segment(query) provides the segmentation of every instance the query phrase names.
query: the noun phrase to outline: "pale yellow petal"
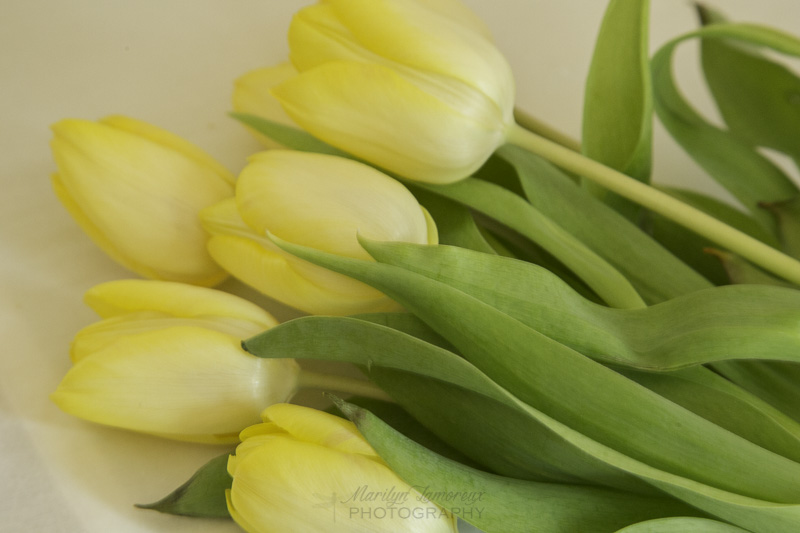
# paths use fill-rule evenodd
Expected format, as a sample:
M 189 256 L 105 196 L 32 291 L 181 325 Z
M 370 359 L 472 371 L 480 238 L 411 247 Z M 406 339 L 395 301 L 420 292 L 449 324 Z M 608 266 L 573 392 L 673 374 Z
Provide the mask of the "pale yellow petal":
M 177 317 L 228 317 L 251 322 L 261 329 L 267 329 L 278 324 L 273 316 L 258 306 L 242 298 L 222 291 L 171 282 L 139 280 L 117 280 L 94 286 L 85 293 L 84 301 L 103 318 L 129 313 L 144 311 L 154 311 Z
M 144 432 L 194 440 L 235 434 L 259 420 L 259 414 L 267 404 L 286 400 L 294 393 L 298 366 L 292 359 L 259 359 L 243 351 L 239 339 L 214 331 L 193 327 L 176 327 L 126 336 L 107 348 L 85 357 L 73 366 L 52 396 L 53 401 L 66 412 L 94 422 Z
M 207 153 L 195 145 L 168 131 L 143 121 L 120 115 L 113 115 L 101 119 L 99 122 L 133 134 L 181 153 L 194 160 L 200 165 L 213 169 L 220 179 L 230 184 L 234 184 L 235 178 L 233 174 Z
M 214 284 L 225 276 L 204 249 L 206 236 L 198 220 L 198 211 L 233 194 L 231 185 L 220 179 L 213 170 L 172 149 L 110 126 L 87 121 L 65 120 L 54 125 L 53 153 L 59 169 L 60 184 L 80 211 L 114 248 L 118 254 L 127 258 L 129 263 L 143 266 L 157 278 L 200 284 Z
M 350 31 L 338 19 L 331 5 L 320 3 L 303 8 L 294 15 L 289 28 L 288 36 L 291 62 L 298 71 L 302 72 L 331 61 L 348 61 L 383 62 L 384 59 L 363 47 L 356 41 Z
M 380 241 L 397 241 L 423 244 L 427 242 L 427 223 L 416 199 L 402 184 L 369 166 L 344 158 L 327 155 L 278 150 L 273 150 L 256 155 L 240 175 L 236 191 L 238 211 L 244 221 L 258 233 L 269 232 L 285 240 L 334 254 L 363 259 L 371 259 L 358 242 L 357 235 Z
M 448 72 L 416 67 L 412 64 L 403 63 L 404 54 L 399 57 L 381 55 L 365 47 L 337 17 L 332 6 L 328 4 L 316 4 L 303 9 L 293 18 L 289 33 L 290 57 L 297 69 L 302 72 L 330 62 L 341 61 L 367 63 L 383 66 L 390 69 L 425 92 L 437 98 L 463 115 L 489 128 L 511 120 L 511 111 L 501 109 L 495 101 L 473 84 L 465 83 L 450 76 Z M 428 14 L 435 17 L 439 15 Z
M 249 338 L 268 329 L 251 321 L 228 317 L 210 316 L 202 316 L 194 318 L 174 317 L 163 313 L 143 312 L 135 312 L 109 318 L 86 327 L 79 331 L 71 346 L 71 358 L 75 362 L 87 356 L 106 348 L 126 336 L 143 332 L 176 327 L 196 327 L 220 332 L 242 340 Z
M 83 212 L 80 206 L 76 203 L 62 183 L 61 177 L 57 174 L 53 174 L 51 178 L 53 188 L 57 197 L 71 216 L 78 224 L 87 236 L 113 260 L 129 270 L 148 278 L 156 278 L 160 276 L 158 272 L 134 261 L 120 252 L 115 245 Z
M 455 531 L 454 519 L 429 502 L 418 501 L 418 494 L 385 466 L 359 454 L 350 454 L 284 437 L 276 436 L 238 462 L 234 471 L 229 504 L 235 518 L 243 520 L 242 526 L 261 533 L 295 531 L 327 533 L 334 532 L 376 533 L 417 532 L 435 533 Z M 396 512 L 393 516 L 383 512 L 390 507 L 407 509 L 409 514 Z M 380 492 L 388 496 L 371 498 L 367 492 Z M 411 514 L 411 509 L 420 509 L 415 519 Z
M 208 244 L 210 252 L 220 265 L 240 280 L 266 295 L 293 307 L 314 314 L 347 315 L 369 312 L 394 311 L 399 310 L 400 306 L 378 291 L 364 284 L 289 256 L 285 253 L 266 249 L 262 244 L 251 238 L 219 234 L 211 237 Z M 315 281 L 309 280 L 310 275 Z
M 332 62 L 307 71 L 277 87 L 273 91 L 293 119 L 315 136 L 354 155 L 408 178 L 435 183 L 450 183 L 464 178 L 479 168 L 504 139 L 506 126 L 497 122 L 490 128 L 467 117 L 386 67 L 365 64 Z
M 461 83 L 472 87 L 489 97 L 497 106 L 504 118 L 510 120 L 514 101 L 514 83 L 510 67 L 504 57 L 485 36 L 462 23 L 463 17 L 456 20 L 450 16 L 451 9 L 443 11 L 444 5 L 439 3 L 436 9 L 432 9 L 423 2 L 403 0 L 328 0 L 328 4 L 332 7 L 337 17 L 361 45 L 378 55 L 420 71 L 433 72 L 447 76 Z
M 316 444 L 348 453 L 356 453 L 377 458 L 377 454 L 361 435 L 353 423 L 338 416 L 307 407 L 283 403 L 268 406 L 260 415 L 265 422 L 271 422 L 297 440 Z

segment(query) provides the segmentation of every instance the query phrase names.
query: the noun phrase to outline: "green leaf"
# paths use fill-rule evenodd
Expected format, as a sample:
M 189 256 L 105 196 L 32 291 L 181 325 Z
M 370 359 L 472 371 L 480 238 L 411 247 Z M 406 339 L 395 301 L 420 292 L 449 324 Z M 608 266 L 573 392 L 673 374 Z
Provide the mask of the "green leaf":
M 648 34 L 649 2 L 645 0 L 611 0 L 606 10 L 595 46 L 585 90 L 583 121 L 582 150 L 585 155 L 641 181 L 648 182 L 651 168 L 652 122 L 653 105 L 650 73 L 648 66 Z M 632 221 L 638 220 L 640 207 L 585 179 L 585 187 Z
M 607 261 L 626 277 L 648 303 L 656 303 L 687 293 L 711 287 L 709 282 L 665 249 L 635 225 L 573 183 L 564 173 L 544 159 L 516 146 L 505 145 L 497 152 L 514 167 L 530 203 L 544 214 L 549 217 Z
M 455 288 L 503 312 L 566 346 L 603 362 L 650 370 L 670 370 L 716 358 L 752 358 L 754 353 L 777 358 L 794 357 L 800 347 L 795 330 L 800 317 L 800 294 L 795 291 L 778 291 L 785 299 L 782 319 L 772 313 L 783 307 L 757 287 L 741 287 L 701 291 L 642 310 L 633 311 L 615 310 L 593 305 L 565 287 L 563 282 L 548 272 L 518 261 L 481 257 L 474 253 L 447 247 L 433 248 L 399 244 L 368 245 L 368 249 L 379 261 L 404 268 Z M 624 371 L 627 376 L 691 411 L 765 448 L 795 460 L 800 460 L 800 425 L 757 397 L 739 388 L 702 366 L 693 366 L 682 371 L 658 374 Z
M 682 35 L 663 46 L 654 56 L 651 62 L 656 111 L 664 126 L 689 155 L 717 181 L 733 194 L 768 231 L 775 232 L 775 221 L 759 207 L 759 203 L 782 201 L 797 195 L 798 189 L 778 167 L 746 143 L 728 132 L 711 125 L 696 112 L 683 97 L 676 86 L 671 73 L 673 52 L 680 42 L 693 38 L 701 38 L 705 41 L 724 39 L 736 40 L 747 44 L 767 47 L 789 55 L 800 56 L 800 41 L 790 36 L 771 29 L 755 25 L 726 23 L 707 26 L 699 30 Z
M 442 382 L 455 383 L 471 387 L 477 386 L 484 397 L 495 398 L 498 402 L 527 416 L 509 420 L 503 414 L 498 419 L 509 423 L 497 423 L 496 428 L 505 429 L 529 418 L 540 424 L 542 429 L 550 434 L 533 452 L 546 458 L 548 453 L 557 452 L 554 457 L 559 457 L 568 450 L 574 450 L 573 457 L 586 464 L 601 461 L 608 464 L 607 471 L 613 476 L 616 471 L 617 481 L 624 481 L 620 474 L 630 473 L 699 507 L 712 509 L 731 520 L 737 520 L 756 525 L 752 530 L 768 532 L 793 532 L 800 515 L 800 506 L 782 506 L 746 498 L 663 472 L 621 454 L 590 439 L 523 403 L 460 358 L 446 351 L 433 357 L 441 360 L 432 365 L 430 352 L 419 350 L 409 350 L 407 359 L 398 357 L 396 352 L 359 350 L 366 335 L 361 330 L 338 350 L 330 340 L 340 342 L 350 336 L 333 325 L 329 337 L 320 337 L 317 329 L 308 329 L 308 325 L 328 327 L 327 323 L 352 320 L 330 317 L 307 317 L 288 322 L 246 341 L 245 346 L 259 355 L 269 357 L 285 357 L 286 352 L 300 353 L 304 347 L 310 349 L 309 357 L 357 362 L 371 368 L 387 367 L 439 376 Z M 460 415 L 471 409 L 456 404 L 453 412 L 456 416 L 444 415 L 445 420 L 462 420 L 471 426 L 473 433 L 485 434 L 484 425 L 472 423 L 471 418 Z M 532 426 L 527 432 L 527 438 L 506 441 L 502 432 L 497 434 L 497 441 L 516 444 L 532 441 L 535 446 L 544 433 Z M 466 369 L 474 378 L 460 379 Z M 394 347 L 397 343 L 387 342 L 382 347 Z M 442 360 L 446 361 L 445 367 L 441 367 Z
M 348 415 L 371 445 L 400 477 L 433 501 L 468 522 L 487 532 L 518 533 L 537 531 L 571 533 L 575 531 L 590 533 L 608 532 L 626 524 L 653 517 L 695 514 L 695 510 L 671 499 L 663 497 L 645 497 L 614 490 L 581 486 L 523 481 L 503 477 L 476 470 L 436 455 L 399 434 L 366 410 L 341 402 L 340 409 Z
M 163 499 L 150 504 L 137 504 L 136 507 L 154 510 L 164 513 L 178 515 L 206 518 L 230 518 L 227 507 L 225 491 L 231 488 L 232 480 L 227 471 L 227 463 L 229 454 L 224 454 L 211 460 L 197 471 L 189 480 Z
M 424 447 L 444 457 L 465 464 L 476 465 L 470 459 L 455 448 L 450 446 L 418 421 L 405 409 L 396 403 L 364 397 L 348 397 L 347 402 L 368 410 L 377 416 L 395 430 Z M 326 411 L 339 416 L 344 416 L 335 404 Z
M 653 391 L 716 424 L 764 448 L 796 461 L 800 461 L 800 424 L 771 404 L 705 367 L 695 367 L 667 373 L 653 373 L 617 368 L 620 373 Z
M 800 163 L 800 77 L 784 66 L 760 54 L 758 50 L 734 45 L 727 41 L 704 39 L 701 45 L 701 55 L 703 70 L 707 83 L 725 122 L 732 133 L 750 145 L 768 147 L 786 153 Z M 704 25 L 724 22 L 722 16 L 699 4 L 697 8 Z
M 625 277 L 606 261 L 557 224 L 519 196 L 497 185 L 473 178 L 467 178 L 457 183 L 443 186 L 418 184 L 420 187 L 479 211 L 530 239 L 555 257 L 582 279 L 592 289 L 611 306 L 627 308 L 643 307 L 644 303 Z
M 352 318 L 324 317 L 305 317 L 282 324 L 243 342 L 244 349 L 260 357 L 279 358 L 290 352 L 295 358 L 344 361 L 364 366 L 368 374 L 397 401 L 443 440 L 479 462 L 499 472 L 517 478 L 602 484 L 641 492 L 648 489 L 646 485 L 573 448 L 532 418 L 527 407 L 461 357 L 400 331 L 381 326 L 378 316 L 375 324 Z M 413 322 L 402 318 L 388 320 L 392 325 L 402 327 Z M 491 427 L 492 431 L 475 434 L 475 427 Z M 470 417 L 452 415 L 469 411 Z M 412 325 L 411 331 L 428 333 Z
M 757 358 L 800 362 L 800 338 L 795 330 L 800 318 L 800 292 L 784 288 L 748 285 L 719 287 L 696 292 L 639 310 L 611 309 L 591 303 L 576 293 L 556 276 L 544 269 L 521 261 L 444 246 L 433 247 L 399 243 L 379 243 L 363 240 L 362 244 L 377 260 L 443 283 L 502 312 L 564 345 L 602 362 L 652 371 L 667 371 L 714 361 Z
M 715 370 L 741 387 L 755 394 L 787 415 L 800 422 L 800 377 L 800 365 L 795 363 L 750 361 L 739 361 L 734 364 L 730 362 L 719 363 L 715 364 Z
M 800 464 L 776 455 L 732 434 L 539 333 L 507 315 L 449 286 L 389 265 L 335 256 L 275 239 L 276 244 L 294 255 L 369 284 L 401 303 L 459 349 L 466 359 L 523 402 L 599 443 L 660 470 L 751 498 L 788 502 L 800 499 Z M 751 475 L 755 467 L 760 475 Z
M 679 517 L 658 519 L 639 523 L 629 526 L 617 531 L 616 533 L 748 533 L 747 530 L 728 524 L 722 522 L 701 518 Z

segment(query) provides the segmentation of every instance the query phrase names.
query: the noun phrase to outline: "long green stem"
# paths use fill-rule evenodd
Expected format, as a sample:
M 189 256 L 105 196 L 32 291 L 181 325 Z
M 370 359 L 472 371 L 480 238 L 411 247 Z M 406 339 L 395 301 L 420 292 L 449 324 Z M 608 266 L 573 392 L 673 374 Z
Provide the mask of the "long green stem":
M 610 190 L 703 236 L 761 267 L 796 284 L 800 284 L 800 262 L 765 244 L 674 198 L 634 179 L 547 139 L 516 125 L 509 130 L 508 142 L 541 156 L 558 166 L 582 176 Z
M 514 117 L 517 124 L 533 133 L 557 143 L 576 152 L 581 152 L 581 143 L 569 136 L 541 121 L 520 108 L 515 108 L 514 113 Z
M 298 385 L 301 390 L 307 388 L 339 392 L 386 401 L 393 401 L 389 395 L 370 381 L 345 376 L 319 373 L 310 371 L 304 369 L 300 372 Z

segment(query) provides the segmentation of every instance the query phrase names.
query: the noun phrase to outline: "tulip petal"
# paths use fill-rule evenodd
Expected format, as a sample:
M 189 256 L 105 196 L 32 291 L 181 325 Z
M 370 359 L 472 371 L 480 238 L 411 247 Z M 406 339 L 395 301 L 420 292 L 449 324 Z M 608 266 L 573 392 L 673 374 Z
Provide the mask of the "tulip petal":
M 235 80 L 232 101 L 234 111 L 258 116 L 283 125 L 294 126 L 293 122 L 270 92 L 273 87 L 289 79 L 297 74 L 297 70 L 288 62 L 282 62 L 275 66 L 253 70 Z M 282 146 L 251 128 L 247 128 L 269 149 Z
M 434 70 L 415 68 L 391 57 L 384 57 L 367 48 L 355 38 L 347 27 L 342 24 L 332 6 L 328 4 L 316 4 L 301 10 L 294 16 L 289 32 L 290 60 L 301 73 L 330 62 L 345 61 L 380 65 L 390 69 L 425 92 L 432 95 L 459 112 L 490 128 L 510 120 L 510 115 L 505 116 L 495 101 L 475 87 L 454 79 L 447 74 Z
M 211 169 L 170 148 L 107 125 L 78 120 L 64 120 L 54 125 L 53 153 L 59 168 L 59 184 L 73 203 L 71 211 L 78 209 L 104 237 L 100 242 L 112 242 L 118 255 L 130 258 L 123 264 L 144 266 L 136 270 L 144 275 L 199 284 L 215 284 L 225 277 L 208 255 L 204 245 L 206 237 L 196 215 L 201 209 L 231 195 L 233 189 Z
M 265 405 L 286 400 L 294 393 L 298 365 L 291 359 L 278 360 L 276 365 L 243 352 L 238 338 L 197 327 L 174 327 L 124 337 L 105 349 L 83 358 L 69 371 L 51 397 L 62 410 L 79 417 L 98 423 L 187 440 L 215 440 L 227 434 L 232 442 L 243 428 L 258 421 L 258 415 Z
M 295 14 L 291 22 L 288 35 L 291 62 L 298 71 L 302 72 L 332 61 L 349 61 L 382 63 L 387 61 L 365 48 L 355 41 L 351 33 L 338 19 L 331 5 L 321 3 L 312 5 L 302 9 Z
M 358 454 L 349 454 L 287 437 L 276 436 L 250 452 L 229 470 L 234 479 L 230 492 L 229 508 L 234 519 L 243 519 L 240 526 L 263 533 L 294 531 L 315 532 L 345 531 L 360 533 L 373 533 L 377 531 L 437 533 L 453 531 L 453 519 L 434 504 L 419 499 L 419 493 L 409 487 L 384 465 Z
M 424 244 L 428 242 L 426 219 L 413 195 L 399 182 L 364 164 L 339 157 L 290 151 L 272 150 L 254 156 L 240 175 L 236 191 L 238 212 L 244 221 L 260 235 L 267 231 L 283 239 L 340 255 L 370 259 L 357 240 L 358 234 L 380 241 L 397 241 Z
M 110 318 L 88 326 L 79 331 L 74 340 L 71 347 L 71 357 L 74 362 L 103 349 L 111 345 L 126 336 L 143 332 L 180 326 L 201 328 L 220 332 L 239 339 L 245 339 L 270 328 L 266 328 L 246 320 L 217 316 L 194 318 L 179 318 L 161 313 L 137 312 Z
M 128 269 L 149 278 L 158 278 L 160 274 L 144 265 L 136 263 L 119 251 L 113 242 L 96 226 L 92 220 L 85 215 L 81 208 L 72 197 L 64 185 L 61 178 L 58 174 L 51 175 L 51 181 L 55 194 L 67 211 L 91 240 L 113 260 Z
M 437 98 L 423 91 L 403 77 L 384 66 L 356 63 L 332 62 L 307 71 L 276 87 L 273 92 L 293 119 L 315 136 L 341 149 L 409 178 L 436 183 L 449 183 L 464 178 L 476 170 L 503 141 L 505 132 L 501 126 L 488 127 L 460 114 Z
M 369 312 L 396 311 L 401 308 L 386 296 L 364 284 L 323 269 L 313 270 L 314 265 L 307 264 L 307 269 L 302 269 L 301 260 L 266 249 L 259 243 L 249 239 L 230 235 L 214 235 L 209 241 L 208 246 L 211 254 L 219 264 L 233 275 L 262 293 L 286 304 L 309 313 L 318 314 L 347 315 Z M 310 273 L 326 283 L 315 283 L 308 279 Z
M 128 132 L 181 153 L 185 156 L 194 160 L 200 165 L 212 169 L 224 181 L 230 184 L 235 182 L 234 176 L 214 158 L 193 144 L 178 136 L 168 131 L 145 122 L 121 115 L 113 115 L 101 119 L 99 122 L 122 131 Z
M 208 243 L 208 251 L 220 265 L 233 275 L 262 293 L 286 304 L 309 313 L 343 315 L 394 310 L 400 310 L 399 306 L 383 294 L 364 284 L 308 263 L 282 251 L 268 239 L 257 234 L 241 220 L 232 198 L 204 210 L 201 215 L 206 228 L 212 235 Z
M 504 120 L 509 121 L 515 96 L 513 78 L 510 67 L 504 57 L 486 37 L 463 24 L 463 16 L 458 20 L 451 18 L 452 9 L 444 12 L 442 2 L 434 10 L 422 2 L 403 0 L 329 0 L 328 4 L 332 7 L 337 17 L 361 45 L 380 56 L 419 71 L 435 72 L 452 78 L 488 96 L 496 105 Z
M 353 423 L 341 417 L 300 406 L 285 403 L 270 405 L 260 415 L 265 422 L 271 422 L 285 432 L 298 440 L 323 446 L 343 452 L 364 455 L 377 458 L 377 454 L 361 435 Z
M 117 280 L 94 286 L 85 293 L 84 300 L 97 314 L 104 318 L 135 312 L 150 311 L 162 313 L 176 317 L 229 317 L 251 322 L 265 330 L 278 324 L 273 316 L 258 306 L 244 299 L 222 291 L 172 282 L 149 280 Z

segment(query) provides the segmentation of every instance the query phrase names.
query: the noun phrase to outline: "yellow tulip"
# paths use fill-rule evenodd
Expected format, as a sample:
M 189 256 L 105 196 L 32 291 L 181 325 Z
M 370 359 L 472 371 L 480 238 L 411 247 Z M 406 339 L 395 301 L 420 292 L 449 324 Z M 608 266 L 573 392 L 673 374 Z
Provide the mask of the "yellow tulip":
M 491 41 L 485 27 L 457 0 L 327 0 L 303 9 L 294 16 L 289 32 L 290 60 L 300 74 L 273 88 L 273 92 L 291 118 L 310 133 L 332 145 L 381 167 L 411 179 L 434 183 L 450 183 L 466 177 L 480 167 L 505 138 L 513 124 L 514 82 L 509 65 Z
M 353 423 L 310 408 L 278 403 L 266 409 L 262 416 L 265 422 L 242 431 L 242 442 L 228 462 L 228 471 L 234 480 L 228 494 L 228 509 L 234 520 L 249 533 L 321 532 L 330 533 L 344 532 L 379 533 L 383 532 L 450 533 L 457 531 L 454 517 L 423 497 L 394 473 L 358 432 Z
M 258 69 L 249 72 L 235 80 L 232 101 L 234 111 L 258 116 L 288 126 L 297 127 L 278 102 L 270 93 L 271 89 L 298 74 L 296 70 L 289 62 L 284 62 L 275 66 Z M 268 137 L 252 129 L 248 128 L 255 137 L 268 148 L 277 148 L 282 146 Z
M 435 224 L 426 211 L 402 184 L 369 166 L 350 160 L 327 155 L 278 150 L 273 150 L 253 156 L 237 182 L 235 199 L 226 200 L 202 212 L 201 217 L 211 236 L 209 250 L 216 261 L 232 274 L 268 296 L 309 313 L 342 315 L 369 312 L 397 310 L 398 305 L 380 292 L 362 283 L 299 259 L 279 249 L 268 237 L 270 233 L 283 240 L 339 255 L 367 260 L 371 259 L 358 243 L 358 234 L 376 240 L 434 244 L 438 242 Z
M 52 181 L 57 196 L 86 233 L 112 258 L 127 268 L 145 277 L 210 286 L 223 280 L 227 275 L 210 257 L 206 248 L 207 237 L 197 216 L 200 210 L 233 195 L 234 177 L 211 157 L 190 143 L 164 130 L 130 118 L 114 116 L 96 122 L 73 119 L 63 120 L 53 125 L 54 136 L 52 148 L 58 170 Z
M 172 282 L 137 280 L 121 280 L 98 285 L 87 292 L 85 301 L 105 319 L 84 329 L 74 339 L 71 354 L 74 364 L 51 397 L 64 412 L 95 422 L 180 440 L 214 443 L 236 442 L 239 431 L 259 420 L 259 413 L 268 405 L 289 400 L 296 390 L 299 367 L 293 359 L 260 359 L 241 349 L 241 340 L 276 325 L 274 318 L 261 308 L 238 297 L 219 291 Z

